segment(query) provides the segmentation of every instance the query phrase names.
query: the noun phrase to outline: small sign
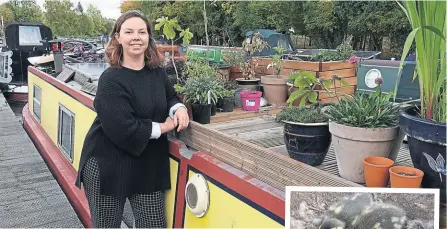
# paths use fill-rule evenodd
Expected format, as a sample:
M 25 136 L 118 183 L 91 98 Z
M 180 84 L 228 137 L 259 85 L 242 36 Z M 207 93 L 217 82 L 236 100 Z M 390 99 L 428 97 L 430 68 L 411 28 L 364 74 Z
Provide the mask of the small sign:
M 255 100 L 246 100 L 246 106 L 255 106 Z

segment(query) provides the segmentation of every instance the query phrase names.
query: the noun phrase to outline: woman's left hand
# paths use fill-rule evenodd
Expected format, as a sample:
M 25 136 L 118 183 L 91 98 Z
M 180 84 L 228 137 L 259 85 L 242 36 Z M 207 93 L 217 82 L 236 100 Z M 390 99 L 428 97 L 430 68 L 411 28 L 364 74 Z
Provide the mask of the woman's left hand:
M 175 126 L 179 125 L 178 126 L 177 132 L 182 130 L 188 126 L 190 121 L 189 118 L 187 110 L 185 107 L 179 107 L 174 114 L 173 118 Z

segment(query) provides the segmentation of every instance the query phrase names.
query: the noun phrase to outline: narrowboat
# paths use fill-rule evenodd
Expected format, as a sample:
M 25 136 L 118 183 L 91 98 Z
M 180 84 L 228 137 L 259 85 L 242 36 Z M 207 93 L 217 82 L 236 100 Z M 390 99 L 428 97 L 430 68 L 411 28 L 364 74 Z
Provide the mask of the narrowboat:
M 202 124 L 192 121 L 189 127 L 180 133 L 169 133 L 170 147 L 171 189 L 165 193 L 168 228 L 284 228 L 286 217 L 285 186 L 363 187 L 362 185 L 337 176 L 335 157 L 333 153 L 327 157 L 330 162 L 317 167 L 300 162 L 278 152 L 285 149 L 282 135 L 270 137 L 268 142 L 259 142 L 260 136 L 256 136 L 249 140 L 240 135 L 236 137 L 235 122 L 243 123 L 247 126 L 252 122 L 244 119 L 248 117 L 263 119 L 263 115 L 272 115 L 273 111 L 267 110 L 248 114 L 237 114 L 227 119 L 218 116 L 213 124 Z M 33 66 L 28 66 L 28 103 L 24 106 L 22 114 L 24 127 L 57 180 L 84 226 L 91 227 L 90 213 L 84 192 L 75 186 L 75 182 L 84 139 L 96 115 L 93 104 L 98 80 L 102 72 L 108 67 L 108 63 L 65 63 L 59 74 L 49 74 Z M 133 227 L 133 219 L 130 203 L 126 202 L 122 224 L 123 228 Z M 248 128 L 260 130 L 271 127 L 280 128 L 271 122 L 264 124 L 258 120 L 257 125 Z M 400 161 L 410 162 L 408 153 L 401 150 Z M 413 97 L 403 93 L 403 100 Z
M 169 228 L 207 228 L 214 227 L 227 228 L 231 227 L 242 228 L 285 228 L 285 186 L 290 185 L 321 186 L 342 186 L 347 187 L 359 185 L 305 164 L 265 149 L 243 140 L 233 138 L 229 135 L 193 121 L 183 135 L 178 133 L 170 133 L 171 190 L 166 193 L 166 210 Z M 107 67 L 108 63 L 65 63 L 59 74 L 50 74 L 41 70 L 34 66 L 28 66 L 28 103 L 24 106 L 22 114 L 24 127 L 58 182 L 66 194 L 69 201 L 85 227 L 91 227 L 90 213 L 84 192 L 75 186 L 75 181 L 83 142 L 89 128 L 96 116 L 93 104 L 98 78 Z M 122 227 L 131 227 L 133 220 L 130 206 L 127 202 Z M 207 151 L 203 147 L 206 142 L 213 147 L 213 152 Z M 240 152 L 246 152 L 245 156 L 237 157 Z M 220 156 L 213 153 L 220 152 Z

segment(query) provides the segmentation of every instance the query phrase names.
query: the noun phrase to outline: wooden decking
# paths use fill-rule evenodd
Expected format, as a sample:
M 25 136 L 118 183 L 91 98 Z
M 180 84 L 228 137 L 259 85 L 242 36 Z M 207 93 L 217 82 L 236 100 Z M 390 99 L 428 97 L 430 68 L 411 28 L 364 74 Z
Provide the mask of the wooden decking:
M 207 124 L 206 126 L 211 128 L 233 136 L 237 138 L 242 139 L 286 156 L 288 156 L 283 137 L 283 124 L 276 121 L 274 115 L 263 115 L 261 114 L 257 117 L 236 120 L 222 121 L 222 122 Z M 338 176 L 337 162 L 336 161 L 335 154 L 332 145 L 322 165 L 316 166 L 317 168 L 334 175 Z M 396 165 L 405 165 L 412 166 L 412 163 L 408 149 L 406 144 L 402 144 L 401 148 L 396 161 Z
M 64 193 L 51 173 L 17 118 L 6 102 L 4 96 L 0 92 L 0 220 L 0 228 L 27 228 L 31 227 L 46 228 L 82 228 L 83 226 L 78 218 Z
M 269 107 L 261 109 L 260 112 L 249 112 L 238 109 L 231 113 L 217 113 L 215 117 L 214 115 L 210 124 L 206 124 L 205 126 L 214 130 L 233 136 L 238 139 L 244 140 L 282 155 L 289 157 L 284 143 L 283 134 L 283 124 L 276 122 L 275 115 L 282 109 L 279 107 Z M 315 167 L 321 170 L 339 177 L 335 153 L 332 145 L 323 163 Z M 397 157 L 395 164 L 400 165 L 413 166 L 407 144 L 403 143 Z M 446 223 L 446 204 L 440 204 L 440 228 L 447 228 Z

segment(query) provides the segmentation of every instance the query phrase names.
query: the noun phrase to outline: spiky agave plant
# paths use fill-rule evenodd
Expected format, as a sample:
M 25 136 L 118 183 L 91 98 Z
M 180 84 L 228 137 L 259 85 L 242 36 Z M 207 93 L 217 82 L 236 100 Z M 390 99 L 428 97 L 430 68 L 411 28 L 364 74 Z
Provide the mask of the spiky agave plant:
M 402 9 L 406 15 L 411 25 L 413 30 L 408 36 L 404 46 L 400 67 L 399 74 L 402 69 L 403 62 L 409 51 L 414 40 L 416 49 L 416 66 L 414 79 L 417 75 L 420 88 L 420 101 L 421 105 L 420 112 L 420 117 L 438 122 L 446 122 L 446 55 L 446 1 L 423 1 L 407 0 L 401 2 L 397 1 L 397 3 Z M 396 94 L 398 83 L 397 82 L 394 94 Z

